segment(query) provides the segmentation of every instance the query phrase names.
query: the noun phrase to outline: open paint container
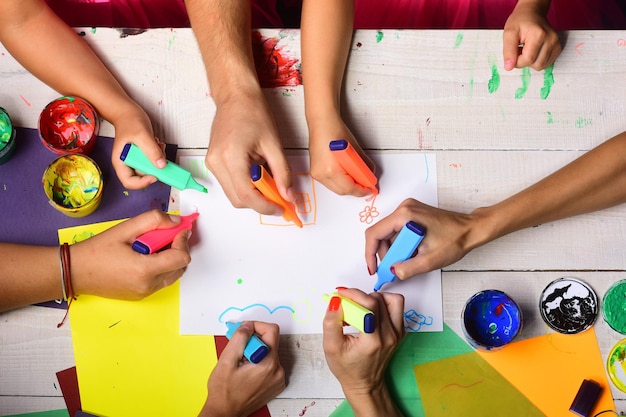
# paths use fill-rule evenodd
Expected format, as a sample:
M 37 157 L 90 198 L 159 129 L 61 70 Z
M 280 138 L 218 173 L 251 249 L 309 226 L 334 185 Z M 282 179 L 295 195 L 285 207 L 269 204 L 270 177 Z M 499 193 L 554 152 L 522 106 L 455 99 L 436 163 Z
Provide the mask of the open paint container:
M 602 305 L 602 315 L 607 324 L 614 330 L 622 334 L 626 334 L 626 314 L 623 313 L 626 311 L 626 280 L 621 280 L 614 283 L 604 295 Z
M 103 189 L 103 179 L 101 171 L 97 164 L 89 157 L 82 155 L 66 155 L 58 158 L 51 163 L 44 172 L 42 180 L 44 191 L 51 205 L 64 214 L 70 217 L 83 217 L 93 213 L 100 205 Z
M 0 107 L 0 164 L 3 164 L 9 160 L 13 154 L 16 147 L 16 133 L 11 120 L 6 110 Z
M 509 343 L 521 332 L 523 323 L 522 311 L 516 302 L 504 292 L 497 290 L 484 290 L 475 294 L 467 301 L 462 314 L 462 328 L 465 336 L 470 345 L 477 349 L 490 350 L 498 349 Z
M 40 114 L 38 128 L 41 142 L 49 149 L 57 155 L 76 154 L 89 154 L 95 146 L 99 129 L 99 118 L 93 106 L 83 99 L 76 97 L 60 97 L 47 105 Z
M 626 392 L 626 339 L 623 339 L 613 347 L 607 358 L 607 371 L 612 382 L 615 386 L 623 392 Z
M 592 288 L 582 281 L 575 278 L 565 277 L 552 281 L 542 292 L 539 303 L 539 308 L 544 322 L 551 328 L 559 333 L 568 334 L 575 334 L 586 330 L 594 324 L 598 314 L 598 300 L 596 295 Z

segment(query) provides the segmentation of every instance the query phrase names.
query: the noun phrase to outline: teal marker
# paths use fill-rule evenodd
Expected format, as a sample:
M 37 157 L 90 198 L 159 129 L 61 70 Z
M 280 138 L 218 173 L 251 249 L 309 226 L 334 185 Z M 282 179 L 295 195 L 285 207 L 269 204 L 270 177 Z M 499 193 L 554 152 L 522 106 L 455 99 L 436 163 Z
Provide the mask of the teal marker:
M 136 145 L 127 142 L 119 158 L 127 165 L 136 170 L 155 177 L 160 181 L 164 183 L 180 190 L 188 189 L 194 189 L 206 193 L 209 191 L 194 179 L 189 171 L 170 161 L 169 160 L 164 168 L 157 168 L 152 163 Z
M 341 298 L 341 306 L 343 313 L 343 321 L 363 333 L 374 333 L 376 326 L 376 321 L 374 313 L 361 305 L 350 299 L 342 296 L 337 293 L 330 294 L 323 294 L 323 299 L 328 303 L 332 297 L 337 296 Z
M 266 357 L 269 352 L 269 348 L 254 332 L 246 345 L 243 353 L 245 358 L 250 362 L 254 364 L 259 363 L 262 359 Z M 227 330 L 226 337 L 230 340 L 237 329 L 243 323 L 239 322 L 226 322 Z

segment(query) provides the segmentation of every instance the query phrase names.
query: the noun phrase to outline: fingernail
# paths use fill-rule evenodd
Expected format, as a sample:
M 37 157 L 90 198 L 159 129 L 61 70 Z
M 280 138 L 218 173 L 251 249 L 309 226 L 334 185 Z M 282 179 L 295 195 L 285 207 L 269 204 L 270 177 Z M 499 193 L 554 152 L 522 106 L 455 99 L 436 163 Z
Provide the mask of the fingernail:
M 367 266 L 368 273 L 371 277 L 372 273 L 371 270 L 369 266 Z
M 342 286 L 338 286 L 337 285 L 336 290 L 345 290 L 348 288 L 343 286 Z
M 396 275 L 395 271 L 395 267 L 393 266 L 390 267 L 390 272 L 394 275 Z
M 246 321 L 240 325 L 240 329 L 241 328 L 245 330 L 253 330 L 252 322 Z
M 156 166 L 159 168 L 164 168 L 166 166 L 166 162 L 165 159 L 161 158 L 156 161 Z
M 335 312 L 339 310 L 341 303 L 341 298 L 337 296 L 333 296 L 330 301 L 328 307 L 328 311 L 331 312 Z
M 169 215 L 170 220 L 175 223 L 181 223 L 182 219 L 179 215 Z

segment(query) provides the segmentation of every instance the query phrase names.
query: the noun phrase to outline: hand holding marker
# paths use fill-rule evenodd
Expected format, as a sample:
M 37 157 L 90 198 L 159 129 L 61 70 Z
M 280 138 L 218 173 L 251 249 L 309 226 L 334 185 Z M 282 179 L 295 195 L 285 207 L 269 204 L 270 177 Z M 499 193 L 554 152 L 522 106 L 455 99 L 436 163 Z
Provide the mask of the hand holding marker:
M 396 279 L 396 275 L 392 273 L 390 268 L 393 264 L 407 260 L 412 256 L 423 239 L 425 235 L 426 231 L 424 227 L 412 221 L 408 221 L 400 232 L 377 268 L 378 280 L 373 290 L 378 292 L 384 284 L 394 281 Z
M 304 223 L 298 218 L 294 204 L 284 199 L 280 194 L 273 178 L 265 169 L 262 165 L 254 164 L 251 168 L 251 182 L 267 199 L 283 208 L 283 217 L 286 221 L 295 223 L 298 227 L 302 228 Z
M 183 230 L 191 230 L 194 221 L 199 215 L 198 211 L 186 216 L 181 216 L 181 222 L 176 226 L 165 229 L 155 229 L 145 233 L 137 238 L 132 245 L 132 248 L 137 252 L 144 254 L 151 254 L 157 252 L 164 247 L 172 242 L 176 235 Z
M 251 337 L 247 343 L 243 352 L 244 356 L 250 363 L 257 364 L 266 357 L 269 352 L 269 348 L 257 335 L 253 333 Z M 243 322 L 227 322 L 226 325 L 228 329 L 226 337 L 230 340 L 237 329 Z
M 206 188 L 200 184 L 192 177 L 190 172 L 169 160 L 164 168 L 157 168 L 152 163 L 145 155 L 140 148 L 133 144 L 127 142 L 121 154 L 120 158 L 126 165 L 136 170 L 155 177 L 160 181 L 166 184 L 181 190 L 189 188 L 197 190 L 205 193 L 209 192 Z
M 376 319 L 374 313 L 352 300 L 337 293 L 334 293 L 330 295 L 324 293 L 323 297 L 326 302 L 329 302 L 332 297 L 337 297 L 341 298 L 341 306 L 343 313 L 343 321 L 363 333 L 374 333 L 376 326 Z
M 363 187 L 369 188 L 376 196 L 379 192 L 376 186 L 378 181 L 376 176 L 354 148 L 351 145 L 348 141 L 342 139 L 340 140 L 333 140 L 328 144 L 332 154 L 341 166 L 356 183 Z

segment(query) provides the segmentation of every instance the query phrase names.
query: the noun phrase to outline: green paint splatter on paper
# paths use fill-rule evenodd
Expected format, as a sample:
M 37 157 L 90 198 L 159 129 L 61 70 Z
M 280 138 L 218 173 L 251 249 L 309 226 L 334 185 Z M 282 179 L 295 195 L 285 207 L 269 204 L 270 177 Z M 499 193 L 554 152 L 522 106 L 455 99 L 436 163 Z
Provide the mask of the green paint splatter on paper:
M 554 63 L 545 69 L 544 74 L 544 82 L 543 86 L 540 90 L 540 97 L 545 100 L 549 95 L 552 87 L 554 83 L 554 78 L 553 73 Z
M 553 124 L 554 122 L 553 117 L 551 112 L 547 111 L 546 113 L 548 117 L 547 123 L 549 124 Z
M 454 49 L 458 49 L 460 46 L 462 42 L 464 37 L 463 33 L 458 33 L 456 37 L 455 43 L 454 45 Z
M 495 93 L 498 89 L 500 85 L 500 77 L 497 66 L 496 65 L 492 63 L 491 66 L 491 74 L 492 74 L 491 78 L 488 83 L 488 90 L 491 94 Z
M 383 32 L 379 30 L 380 31 L 377 31 L 376 37 L 376 41 L 377 43 L 381 42 L 384 36 Z
M 518 88 L 515 93 L 515 99 L 522 99 L 525 94 L 527 90 L 530 83 L 531 75 L 530 70 L 527 66 L 522 69 L 521 77 L 522 83 L 522 87 Z
M 243 283 L 243 279 L 239 278 L 238 280 L 237 278 L 237 284 L 241 285 Z

